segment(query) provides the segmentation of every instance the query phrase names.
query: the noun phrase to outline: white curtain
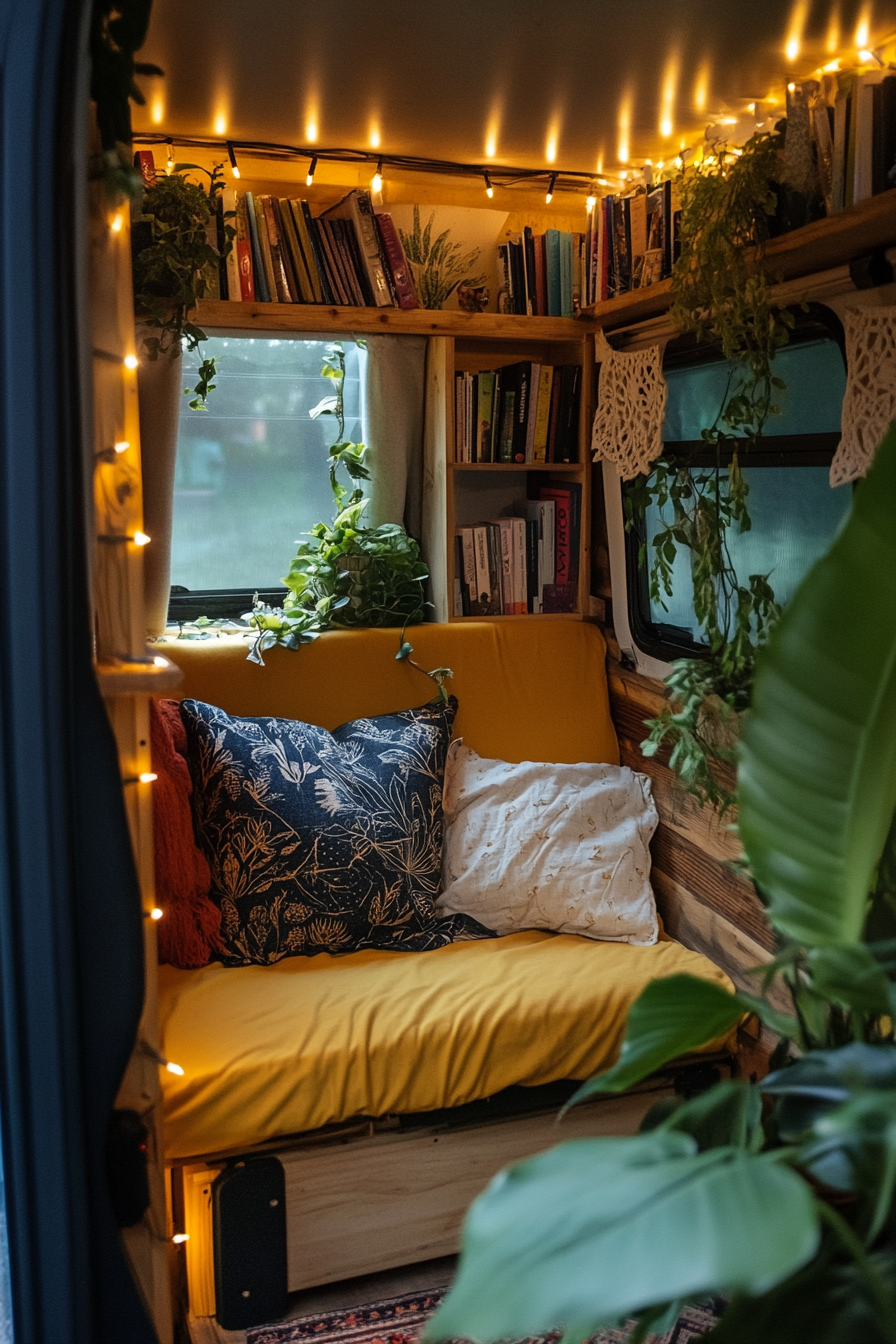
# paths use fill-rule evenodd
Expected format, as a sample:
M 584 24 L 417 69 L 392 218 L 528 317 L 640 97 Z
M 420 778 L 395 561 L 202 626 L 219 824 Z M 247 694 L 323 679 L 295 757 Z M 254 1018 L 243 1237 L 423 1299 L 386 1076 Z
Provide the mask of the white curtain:
M 421 533 L 423 463 L 424 389 L 426 338 L 413 336 L 375 335 L 366 338 L 367 358 L 361 364 L 361 408 L 363 439 L 368 448 L 367 463 L 370 471 L 368 519 L 373 526 L 389 523 L 403 524 L 410 535 L 419 539 Z
M 144 602 L 148 638 L 156 638 L 164 633 L 170 594 L 170 576 L 174 479 L 179 418 L 183 397 L 183 360 L 179 352 L 173 359 L 166 353 L 153 362 L 141 357 L 138 373 L 138 387 L 143 485 L 143 505 L 144 529 L 151 539 L 144 552 Z M 137 349 L 142 352 L 142 339 L 145 329 L 137 328 Z

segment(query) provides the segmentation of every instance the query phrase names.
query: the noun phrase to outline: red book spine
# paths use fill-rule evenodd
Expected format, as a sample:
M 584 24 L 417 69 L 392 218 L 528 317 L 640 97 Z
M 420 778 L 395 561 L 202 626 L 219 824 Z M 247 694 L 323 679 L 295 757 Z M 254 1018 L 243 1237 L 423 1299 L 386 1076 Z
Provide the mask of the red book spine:
M 540 499 L 554 499 L 556 505 L 555 542 L 555 585 L 570 583 L 571 574 L 571 513 L 569 492 L 563 489 L 541 488 Z
M 242 302 L 255 302 L 254 280 L 252 267 L 251 248 L 248 239 L 240 239 L 236 244 Z
M 411 272 L 405 256 L 401 242 L 390 213 L 378 213 L 375 217 L 383 249 L 390 271 L 397 302 L 402 309 L 415 309 L 419 307 L 419 303 L 414 286 Z

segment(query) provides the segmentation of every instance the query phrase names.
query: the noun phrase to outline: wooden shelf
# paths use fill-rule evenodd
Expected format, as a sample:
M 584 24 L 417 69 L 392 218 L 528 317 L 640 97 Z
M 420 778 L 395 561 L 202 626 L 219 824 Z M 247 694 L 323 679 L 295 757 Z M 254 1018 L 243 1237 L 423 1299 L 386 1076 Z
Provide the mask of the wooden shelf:
M 582 463 L 547 463 L 543 462 L 511 463 L 480 462 L 475 463 L 463 462 L 448 462 L 448 469 L 452 471 L 477 472 L 507 472 L 526 473 L 532 471 L 550 473 L 578 473 L 582 468 Z
M 575 318 L 529 317 L 491 313 L 469 314 L 463 312 L 269 303 L 250 303 L 204 300 L 197 305 L 190 318 L 204 329 L 225 331 L 294 332 L 301 331 L 372 334 L 379 332 L 496 340 L 516 339 L 579 342 L 585 333 L 581 322 Z
M 480 622 L 515 622 L 524 621 L 528 622 L 555 621 L 572 621 L 581 622 L 583 618 L 580 611 L 572 612 L 545 612 L 507 615 L 501 614 L 485 616 L 459 616 L 449 615 L 449 623 Z
M 145 693 L 158 694 L 171 690 L 178 686 L 183 676 L 181 669 L 168 659 L 159 654 L 149 654 L 146 659 L 134 662 L 119 660 L 113 662 L 95 664 L 95 671 L 101 694 L 105 697 L 110 697 Z
M 891 189 L 831 216 L 770 240 L 764 251 L 773 277 L 777 281 L 802 277 L 847 264 L 855 258 L 875 250 L 896 244 L 896 189 Z M 589 306 L 574 321 L 590 329 L 591 325 L 609 328 L 664 314 L 670 305 L 672 282 L 668 279 L 655 285 Z

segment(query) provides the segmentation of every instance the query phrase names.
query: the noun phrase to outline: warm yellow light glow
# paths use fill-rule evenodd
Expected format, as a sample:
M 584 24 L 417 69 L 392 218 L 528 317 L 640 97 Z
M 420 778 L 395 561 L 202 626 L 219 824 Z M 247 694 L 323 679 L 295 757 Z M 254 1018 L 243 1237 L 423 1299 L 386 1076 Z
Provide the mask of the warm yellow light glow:
M 485 150 L 487 157 L 494 158 L 497 152 L 496 138 L 492 134 L 486 141 Z
M 317 158 L 313 157 L 310 162 L 305 181 L 307 187 L 312 185 L 317 164 Z
M 556 178 L 556 174 L 552 174 L 550 178 L 549 184 L 544 203 L 549 204 L 552 199 Z
M 752 102 L 747 105 L 747 111 L 751 114 L 755 114 L 756 106 L 755 102 Z
M 179 1076 L 184 1076 L 184 1069 L 178 1064 L 168 1061 L 165 1065 L 166 1069 L 173 1074 Z M 180 1234 L 182 1239 L 188 1239 L 185 1234 Z
M 220 112 L 215 116 L 214 127 L 214 133 L 219 136 L 225 135 L 227 130 L 227 120 L 224 112 Z
M 381 192 L 383 183 L 382 172 L 382 161 L 380 160 L 377 165 L 376 171 L 371 181 L 371 190 L 376 193 Z
M 823 66 L 821 70 L 825 73 L 833 73 L 839 70 L 840 66 L 840 59 L 834 59 Z
M 839 48 L 841 44 L 840 35 L 840 29 L 839 8 L 835 5 L 830 14 L 826 39 L 826 49 L 829 54 L 836 52 Z
M 369 143 L 372 148 L 379 148 L 381 143 L 381 137 L 379 129 L 376 125 L 372 125 L 369 134 Z
M 860 49 L 867 48 L 869 40 L 869 35 L 870 25 L 867 8 L 865 8 L 857 26 L 855 36 L 855 46 Z
M 231 169 L 232 175 L 234 179 L 240 179 L 241 175 L 239 167 L 235 164 Z
M 110 223 L 110 228 L 112 232 L 120 232 L 123 226 L 123 218 L 121 213 L 116 213 Z
M 545 152 L 546 159 L 548 163 L 555 163 L 557 156 L 557 142 L 555 137 L 552 136 L 547 140 Z
M 598 178 L 598 185 L 605 187 L 609 185 L 609 181 L 605 178 Z
M 681 156 L 677 156 L 674 161 L 675 167 L 680 170 L 683 166 L 683 160 Z
M 114 450 L 117 454 L 121 454 L 125 452 L 130 448 L 130 441 L 119 441 L 114 444 Z
M 859 59 L 864 63 L 869 63 L 876 62 L 876 58 L 872 52 L 868 50 L 859 50 L 858 55 Z
M 128 369 L 133 370 L 138 367 L 138 360 L 136 356 L 132 354 L 130 354 L 124 358 L 124 364 Z
M 185 1233 L 177 1233 L 173 1235 L 172 1240 L 174 1244 L 182 1244 L 190 1240 L 189 1234 Z
M 626 93 L 620 106 L 618 117 L 618 136 L 617 157 L 621 163 L 628 163 L 630 150 L 631 100 L 630 94 Z
M 307 142 L 311 144 L 316 143 L 319 132 L 317 121 L 313 119 L 309 119 L 306 123 L 305 130 L 305 138 Z
M 796 60 L 800 52 L 808 8 L 808 0 L 796 0 L 792 10 L 789 24 L 785 49 L 786 58 L 791 63 Z
M 163 912 L 161 908 L 157 907 L 153 907 L 149 913 L 150 918 L 155 921 L 160 920 L 163 916 Z
M 737 118 L 733 117 L 723 117 L 718 119 L 718 124 L 727 126 L 736 125 L 737 123 Z
M 794 92 L 796 89 L 796 83 L 790 82 L 787 86 L 788 92 Z
M 709 93 L 710 69 L 708 62 L 704 62 L 699 69 L 694 88 L 693 99 L 695 110 L 701 114 L 705 112 L 707 106 Z
M 142 547 L 150 543 L 151 539 L 147 534 L 141 531 L 136 531 L 133 538 L 135 544 Z
M 139 775 L 139 782 L 144 783 L 152 783 L 156 781 L 158 777 L 156 773 L 152 772 L 144 772 Z
M 484 178 L 487 198 L 492 199 L 494 195 L 493 187 L 488 173 L 484 173 Z
M 163 121 L 164 113 L 164 106 L 160 97 L 153 100 L 151 107 L 151 119 L 154 125 L 159 125 Z
M 592 213 L 597 202 L 597 199 L 595 195 L 591 194 L 586 198 L 586 209 L 589 214 Z
M 664 68 L 661 98 L 661 113 L 659 126 L 661 135 L 665 138 L 669 138 L 673 133 L 673 118 L 677 92 L 679 63 L 677 53 L 673 52 L 668 59 Z
M 157 667 L 164 667 L 168 666 L 168 660 L 164 656 L 156 655 L 153 659 L 153 665 Z

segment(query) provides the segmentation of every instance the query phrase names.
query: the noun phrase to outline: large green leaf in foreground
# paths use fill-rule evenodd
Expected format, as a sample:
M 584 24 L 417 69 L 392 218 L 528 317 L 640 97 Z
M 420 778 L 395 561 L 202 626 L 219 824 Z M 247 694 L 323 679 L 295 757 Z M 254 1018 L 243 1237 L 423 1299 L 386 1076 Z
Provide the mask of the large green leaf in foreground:
M 785 935 L 811 946 L 856 942 L 861 935 L 872 878 L 896 805 L 896 423 L 890 429 L 864 482 L 858 488 L 849 519 L 828 553 L 810 571 L 792 599 L 759 662 L 751 710 L 743 733 L 739 772 L 739 830 L 756 882 L 768 901 L 770 920 Z
M 562 1326 L 590 1332 L 652 1305 L 716 1291 L 763 1292 L 807 1262 L 818 1248 L 819 1232 L 813 1198 L 806 1183 L 772 1155 L 756 1156 L 734 1148 L 715 1148 L 699 1154 L 690 1134 L 658 1130 L 631 1138 L 582 1139 L 566 1143 L 501 1173 L 467 1214 L 458 1280 L 425 1332 L 428 1340 L 465 1337 L 484 1342 L 529 1335 Z

